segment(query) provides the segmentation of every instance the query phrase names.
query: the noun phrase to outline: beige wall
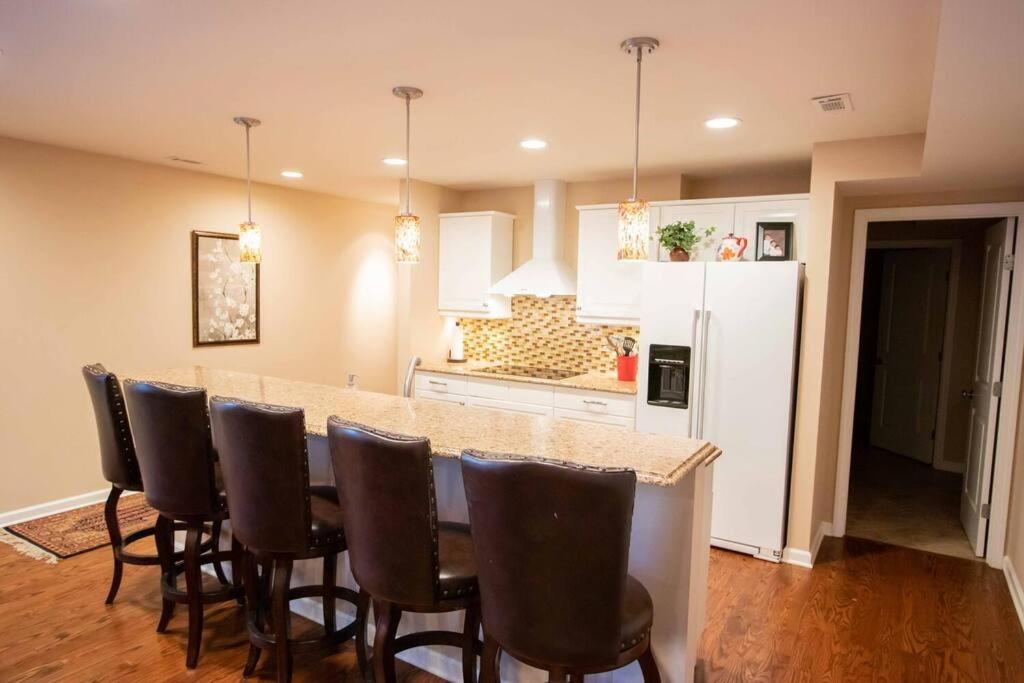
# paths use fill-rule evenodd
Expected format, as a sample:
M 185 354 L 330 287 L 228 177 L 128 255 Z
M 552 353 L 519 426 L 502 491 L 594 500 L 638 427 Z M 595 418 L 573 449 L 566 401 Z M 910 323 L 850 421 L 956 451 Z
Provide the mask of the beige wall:
M 394 354 L 392 388 L 400 393 L 408 362 L 414 356 L 432 359 L 443 358 L 447 352 L 447 322 L 437 314 L 439 225 L 439 213 L 459 211 L 459 194 L 447 188 L 413 180 L 412 193 L 412 211 L 421 218 L 421 261 L 417 264 L 399 264 L 397 292 L 393 310 L 396 335 Z M 369 339 L 369 343 L 376 345 L 378 340 Z
M 809 191 L 811 171 L 809 164 L 787 165 L 764 169 L 757 169 L 744 172 L 704 177 L 692 176 L 683 178 L 683 191 L 682 198 L 695 199 L 805 193 Z
M 395 372 L 394 270 L 391 207 L 265 185 L 255 186 L 255 217 L 264 227 L 264 259 L 261 269 L 261 344 L 195 349 L 191 346 L 190 231 L 195 228 L 233 233 L 245 214 L 244 181 L 0 138 L 0 267 L 4 285 L 0 290 L 0 351 L 7 367 L 0 391 L 0 428 L 4 440 L 0 461 L 6 474 L 0 481 L 0 512 L 102 488 L 94 423 L 79 368 L 97 360 L 123 375 L 154 368 L 199 364 L 342 385 L 348 372 L 358 373 L 363 388 L 391 391 Z
M 788 546 L 807 551 L 820 524 L 831 522 L 833 515 L 841 404 L 854 214 L 857 209 L 1011 201 L 1024 200 L 1024 188 L 865 196 L 843 196 L 857 185 L 857 181 L 905 178 L 919 176 L 923 134 L 816 144 L 812 156 L 810 255 L 806 269 L 803 327 L 791 489 Z
M 834 484 L 844 349 L 845 322 L 847 303 L 852 229 L 844 230 L 844 205 L 839 186 L 844 181 L 919 175 L 924 138 L 923 134 L 815 144 L 812 153 L 810 223 L 804 292 L 802 337 L 800 353 L 787 546 L 807 551 L 821 522 L 831 520 L 831 503 L 823 493 L 829 480 Z

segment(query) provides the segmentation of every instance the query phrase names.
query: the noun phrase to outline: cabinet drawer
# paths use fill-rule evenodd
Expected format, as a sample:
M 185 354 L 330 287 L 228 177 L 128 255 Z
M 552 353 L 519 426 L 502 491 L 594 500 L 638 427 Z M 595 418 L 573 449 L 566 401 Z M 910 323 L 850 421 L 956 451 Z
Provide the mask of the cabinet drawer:
M 553 387 L 506 380 L 494 380 L 485 378 L 469 377 L 467 394 L 474 397 L 545 406 L 549 407 L 553 406 Z
M 546 416 L 552 416 L 553 412 L 553 408 L 549 406 L 538 405 L 501 400 L 476 397 L 468 397 L 469 405 L 480 407 L 506 411 L 523 413 Z
M 466 397 L 458 394 L 447 394 L 437 391 L 430 391 L 426 389 L 416 389 L 416 400 L 421 401 L 441 401 L 445 403 L 456 403 L 462 406 L 466 405 Z
M 467 380 L 462 377 L 437 373 L 417 372 L 415 385 L 417 389 L 438 393 L 455 394 L 464 396 L 467 392 Z
M 573 410 L 596 415 L 608 415 L 624 417 L 631 419 L 635 418 L 635 396 L 627 394 L 618 394 L 563 388 L 556 388 L 554 393 L 555 407 L 563 409 Z
M 634 419 L 615 415 L 599 414 L 575 410 L 556 408 L 553 417 L 578 421 L 599 423 L 613 425 L 623 427 L 629 429 L 634 429 Z

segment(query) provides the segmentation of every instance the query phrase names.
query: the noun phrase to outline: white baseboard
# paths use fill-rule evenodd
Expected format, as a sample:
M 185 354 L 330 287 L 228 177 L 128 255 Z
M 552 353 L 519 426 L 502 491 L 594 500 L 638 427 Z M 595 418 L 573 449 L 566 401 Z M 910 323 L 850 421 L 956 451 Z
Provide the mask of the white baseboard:
M 822 521 L 817 528 L 816 533 L 811 543 L 811 548 L 808 550 L 790 547 L 786 547 L 783 552 L 782 562 L 807 568 L 812 568 L 824 538 L 831 535 L 832 531 L 832 526 L 830 522 Z
M 30 520 L 104 501 L 110 493 L 110 487 L 103 489 L 23 508 L 0 513 L 0 527 L 4 527 Z M 125 492 L 126 496 L 132 492 Z
M 1024 591 L 1014 567 L 1008 555 L 1003 562 L 1003 571 L 1006 578 L 1008 587 L 1018 618 L 1021 623 L 1022 629 L 1024 629 Z

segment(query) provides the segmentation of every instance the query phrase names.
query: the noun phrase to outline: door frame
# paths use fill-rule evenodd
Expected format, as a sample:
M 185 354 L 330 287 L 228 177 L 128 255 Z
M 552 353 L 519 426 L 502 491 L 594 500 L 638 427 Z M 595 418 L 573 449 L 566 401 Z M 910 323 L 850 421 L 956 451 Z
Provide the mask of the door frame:
M 869 240 L 866 244 L 867 250 L 908 249 L 942 249 L 950 251 L 950 265 L 943 335 L 943 351 L 938 390 L 939 394 L 936 412 L 936 426 L 945 423 L 948 410 L 948 395 L 946 391 L 950 381 L 950 374 L 952 370 L 952 355 L 948 350 L 952 348 L 955 331 L 961 261 L 961 242 L 957 239 L 932 239 L 930 240 Z M 932 468 L 960 473 L 964 472 L 962 464 L 945 460 L 945 431 L 937 428 L 933 450 Z
M 993 203 L 860 209 L 855 211 L 848 306 L 839 439 L 838 447 L 832 534 L 836 536 L 845 536 L 847 511 L 861 316 L 868 224 L 882 222 L 984 218 L 1016 218 L 1017 231 L 1014 246 L 1014 271 L 1024 274 L 1024 202 Z M 1000 420 L 998 425 L 985 560 L 993 568 L 1003 568 L 1013 466 L 1017 437 L 1016 430 L 1020 399 L 1022 366 L 1024 362 L 1024 283 L 1018 282 L 1011 292 L 1004 357 L 1003 391 L 1000 402 L 1000 414 L 1012 417 Z

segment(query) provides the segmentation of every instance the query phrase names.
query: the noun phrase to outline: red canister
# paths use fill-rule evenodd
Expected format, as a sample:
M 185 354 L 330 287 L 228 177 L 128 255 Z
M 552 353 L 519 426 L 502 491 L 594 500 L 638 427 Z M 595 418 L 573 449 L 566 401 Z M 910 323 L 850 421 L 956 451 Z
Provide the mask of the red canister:
M 617 368 L 618 380 L 631 382 L 636 381 L 638 366 L 638 362 L 639 356 L 634 355 L 632 356 L 617 356 Z

